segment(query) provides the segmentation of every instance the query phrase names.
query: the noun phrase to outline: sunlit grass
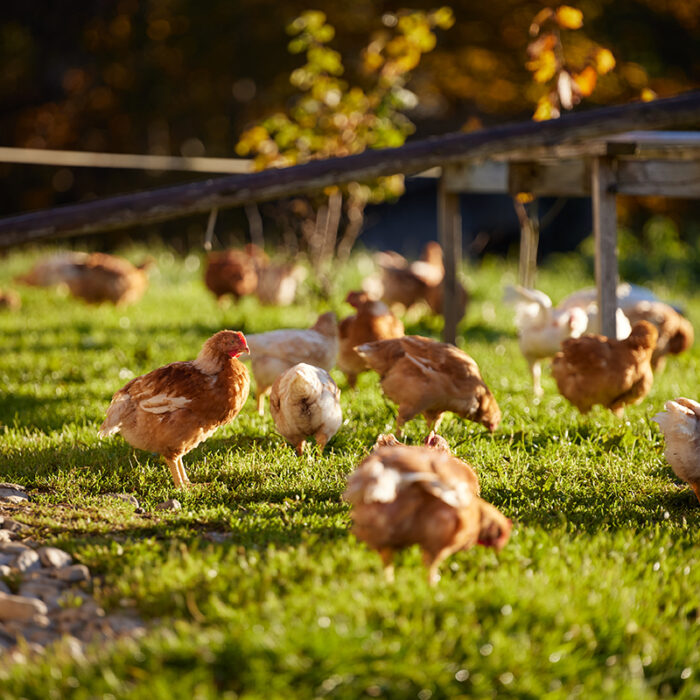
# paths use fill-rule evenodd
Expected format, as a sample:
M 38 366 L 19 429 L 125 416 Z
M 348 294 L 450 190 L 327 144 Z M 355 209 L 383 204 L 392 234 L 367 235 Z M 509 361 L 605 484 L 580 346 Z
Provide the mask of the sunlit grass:
M 676 479 L 662 456 L 663 442 L 652 417 L 669 397 L 698 394 L 698 349 L 670 360 L 646 400 L 619 420 L 599 407 L 584 418 L 556 392 L 555 383 L 545 371 L 543 400 L 533 400 L 527 367 L 518 350 L 511 310 L 501 303 L 502 286 L 515 280 L 515 265 L 489 259 L 465 272 L 472 295 L 471 309 L 459 330 L 459 344 L 476 359 L 503 412 L 503 423 L 494 434 L 451 416 L 441 429 L 454 450 L 478 469 L 484 496 L 515 521 L 514 536 L 499 556 L 480 547 L 454 556 L 444 565 L 439 587 L 430 590 L 417 550 L 399 556 L 396 584 L 385 584 L 377 556 L 349 535 L 348 509 L 341 499 L 347 474 L 394 419 L 395 407 L 384 400 L 374 375 L 363 374 L 354 393 L 336 371 L 346 421 L 323 455 L 314 449 L 300 459 L 275 431 L 270 416 L 258 417 L 251 397 L 240 416 L 184 458 L 190 478 L 210 485 L 176 493 L 169 472 L 156 456 L 133 450 L 118 437 L 99 441 L 96 432 L 113 392 L 134 376 L 171 361 L 193 358 L 207 337 L 224 326 L 252 333 L 283 326 L 309 326 L 321 311 L 352 312 L 341 299 L 360 280 L 367 261 L 359 256 L 338 274 L 338 290 L 325 301 L 307 289 L 296 306 L 284 310 L 261 307 L 251 298 L 222 311 L 202 285 L 199 255 L 181 259 L 161 250 L 150 289 L 140 304 L 124 309 L 87 306 L 54 290 L 22 288 L 23 311 L 0 315 L 0 480 L 25 484 L 34 502 L 15 516 L 30 525 L 31 537 L 66 548 L 96 576 L 95 595 L 108 610 L 135 609 L 150 625 L 146 638 L 94 646 L 83 659 L 60 647 L 39 660 L 0 669 L 2 698 L 185 697 L 412 697 L 643 698 L 669 694 L 700 696 L 699 564 L 697 550 L 698 505 L 692 492 Z M 572 256 L 555 260 L 539 272 L 538 285 L 555 300 L 592 281 L 582 261 Z M 684 304 L 692 321 L 700 321 L 700 297 L 672 289 L 667 279 L 656 291 Z M 0 271 L 0 287 L 29 265 L 38 253 L 9 254 Z M 411 316 L 407 331 L 439 337 L 440 320 Z M 108 493 L 134 493 L 146 512 L 140 515 Z M 407 441 L 417 443 L 427 430 L 419 418 L 408 425 Z M 180 512 L 155 511 L 156 504 L 175 496 L 183 503 Z M 142 251 L 126 252 L 137 261 Z

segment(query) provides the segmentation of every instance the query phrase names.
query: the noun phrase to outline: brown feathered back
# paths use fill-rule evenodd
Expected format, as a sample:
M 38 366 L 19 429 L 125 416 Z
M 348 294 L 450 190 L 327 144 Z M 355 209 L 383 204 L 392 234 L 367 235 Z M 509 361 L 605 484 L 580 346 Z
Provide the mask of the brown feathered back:
M 436 431 L 443 412 L 449 411 L 468 419 L 483 424 L 490 430 L 494 430 L 500 422 L 501 414 L 495 398 L 482 379 L 477 363 L 468 355 L 453 345 L 439 342 L 420 336 L 405 336 L 401 338 L 378 341 L 358 346 L 356 350 L 372 369 L 380 373 L 382 390 L 392 400 L 399 404 L 398 427 L 421 412 Z
M 601 335 L 587 334 L 577 338 L 569 338 L 562 343 L 562 349 L 552 360 L 552 373 L 560 392 L 583 413 L 588 412 L 593 405 L 600 404 L 608 408 L 617 415 L 621 415 L 625 405 L 639 403 L 649 391 L 653 383 L 651 359 L 658 335 L 655 327 L 646 320 L 635 323 L 628 338 L 619 341 Z

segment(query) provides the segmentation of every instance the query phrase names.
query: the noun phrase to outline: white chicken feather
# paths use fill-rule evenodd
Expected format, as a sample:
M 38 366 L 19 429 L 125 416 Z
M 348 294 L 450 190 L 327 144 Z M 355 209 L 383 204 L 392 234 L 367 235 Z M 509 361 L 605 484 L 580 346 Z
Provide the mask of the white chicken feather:
M 342 412 L 340 404 L 340 391 L 328 372 L 320 368 L 304 363 L 299 363 L 282 373 L 274 382 L 270 397 L 270 411 L 279 433 L 294 446 L 299 454 L 303 453 L 306 439 L 313 436 L 322 450 L 328 441 L 338 430 L 342 422 Z
M 665 438 L 665 447 L 664 454 L 675 474 L 690 485 L 700 502 L 700 403 L 690 399 L 681 397 L 675 400 L 667 401 L 665 405 L 666 412 L 660 412 L 651 419 L 659 424 Z

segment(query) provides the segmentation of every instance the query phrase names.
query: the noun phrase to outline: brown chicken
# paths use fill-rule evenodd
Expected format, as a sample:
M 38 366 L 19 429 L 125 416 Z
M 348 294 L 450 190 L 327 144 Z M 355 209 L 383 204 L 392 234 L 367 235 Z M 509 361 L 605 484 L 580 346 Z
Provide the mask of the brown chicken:
M 154 262 L 149 258 L 136 267 L 123 258 L 103 253 L 62 253 L 39 262 L 26 274 L 16 279 L 22 282 L 36 286 L 50 286 L 56 284 L 65 284 L 72 295 L 89 303 L 97 303 L 110 302 L 118 306 L 125 306 L 141 299 L 148 286 L 147 270 Z
M 258 271 L 258 281 L 256 294 L 263 304 L 278 306 L 287 306 L 293 303 L 296 295 L 298 284 L 306 278 L 306 271 L 304 267 L 295 263 L 282 263 L 276 264 L 272 263 L 261 267 Z
M 407 309 L 419 302 L 423 301 L 427 303 L 433 313 L 439 314 L 443 311 L 442 307 L 444 268 L 442 248 L 439 243 L 432 241 L 427 243 L 419 260 L 410 263 L 401 255 L 393 251 L 387 251 L 377 254 L 376 259 L 382 271 L 379 283 L 369 278 L 363 286 L 369 293 L 371 289 L 386 303 L 392 307 L 399 305 Z M 462 284 L 458 282 L 458 299 L 461 318 L 465 315 L 468 303 L 468 293 Z
M 400 337 L 404 335 L 404 324 L 392 314 L 383 302 L 370 300 L 367 293 L 354 291 L 347 294 L 346 301 L 358 311 L 355 315 L 344 318 L 339 324 L 339 344 L 338 367 L 346 374 L 350 387 L 354 388 L 359 374 L 369 369 L 367 364 L 354 349 L 358 345 L 379 340 Z
M 700 503 L 700 404 L 691 399 L 681 397 L 673 401 L 666 401 L 665 406 L 666 412 L 660 412 L 651 419 L 658 423 L 665 437 L 665 448 L 664 453 L 675 474 L 690 485 Z
M 642 320 L 650 322 L 658 329 L 658 339 L 651 360 L 652 369 L 656 372 L 662 370 L 668 354 L 679 354 L 689 349 L 694 341 L 694 329 L 689 320 L 669 305 L 663 302 L 645 300 L 625 308 L 625 313 L 632 324 Z
M 393 251 L 387 251 L 380 253 L 375 257 L 382 271 L 381 277 L 382 287 L 382 300 L 390 306 L 399 304 L 407 309 L 426 298 L 426 292 L 429 287 L 439 286 L 444 276 L 444 269 L 441 246 L 435 242 L 429 242 L 424 249 L 420 260 L 410 264 L 402 255 Z
M 161 454 L 169 467 L 177 488 L 185 488 L 190 484 L 181 458 L 210 436 L 219 427 L 232 421 L 240 411 L 249 393 L 249 378 L 247 368 L 237 359 L 240 354 L 249 352 L 246 340 L 242 333 L 225 329 L 210 336 L 194 361 L 172 363 L 135 378 L 114 394 L 103 423 L 98 434 L 103 438 L 119 432 L 129 444 L 136 448 Z
M 208 254 L 204 280 L 206 286 L 216 297 L 220 304 L 226 295 L 231 295 L 236 299 L 254 293 L 257 289 L 260 269 L 267 263 L 267 257 L 263 250 L 254 244 L 247 244 L 243 250 L 230 250 L 213 252 Z
M 270 412 L 280 434 L 295 447 L 298 455 L 303 453 L 306 440 L 313 436 L 322 451 L 330 438 L 334 436 L 342 424 L 342 412 L 340 402 L 340 391 L 328 372 L 324 369 L 300 362 L 279 375 L 272 386 L 270 397 Z
M 465 463 L 444 451 L 430 447 L 397 445 L 376 448 L 351 472 L 343 498 L 352 505 L 353 534 L 380 554 L 388 580 L 393 580 L 393 556 L 397 550 L 416 544 L 421 547 L 424 562 L 429 569 L 429 581 L 432 586 L 439 580 L 438 567 L 445 558 L 460 550 L 467 549 L 478 543 L 500 550 L 509 539 L 512 522 L 476 494 L 474 487 L 475 474 Z
M 302 362 L 330 371 L 335 364 L 338 351 L 338 339 L 337 316 L 332 312 L 326 312 L 320 316 L 310 329 L 280 329 L 247 336 L 253 373 L 256 383 L 257 410 L 262 416 L 264 412 L 264 397 L 269 393 L 276 378 L 287 369 Z
M 452 453 L 446 439 L 433 431 L 431 431 L 424 441 L 424 446 L 447 454 L 463 464 L 465 471 L 465 477 L 468 482 L 470 487 L 476 495 L 480 495 L 480 486 L 477 474 L 469 464 L 461 460 Z M 372 449 L 377 449 L 382 447 L 408 446 L 404 443 L 400 442 L 393 433 L 379 434 Z
M 653 383 L 653 375 L 650 362 L 658 335 L 655 326 L 645 321 L 640 321 L 633 326 L 631 334 L 623 340 L 611 339 L 601 335 L 585 334 L 578 338 L 569 338 L 562 343 L 562 350 L 556 354 L 552 362 L 552 374 L 562 395 L 585 414 L 597 403 L 609 408 L 617 417 L 622 415 L 625 405 L 639 403 L 649 392 Z
M 439 342 L 420 336 L 405 336 L 401 338 L 377 341 L 359 346 L 356 350 L 381 377 L 381 386 L 386 396 L 399 405 L 396 423 L 398 435 L 405 422 L 422 413 L 428 422 L 431 430 L 437 430 L 444 413 L 450 411 L 462 417 L 483 424 L 492 432 L 501 421 L 501 412 L 493 395 L 484 382 L 475 361 L 468 355 L 453 345 Z

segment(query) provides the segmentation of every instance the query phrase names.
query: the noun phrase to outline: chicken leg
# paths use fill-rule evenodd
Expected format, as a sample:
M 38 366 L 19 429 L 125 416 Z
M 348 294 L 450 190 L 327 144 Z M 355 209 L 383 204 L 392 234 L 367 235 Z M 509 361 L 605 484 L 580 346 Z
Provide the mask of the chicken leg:
M 175 484 L 175 487 L 184 489 L 188 487 L 190 483 L 182 463 L 182 457 L 178 456 L 172 460 L 164 457 L 164 459 L 170 470 Z
M 394 550 L 390 548 L 383 548 L 378 551 L 384 567 L 384 574 L 388 583 L 393 583 L 395 579 L 394 574 L 394 567 L 393 562 Z

